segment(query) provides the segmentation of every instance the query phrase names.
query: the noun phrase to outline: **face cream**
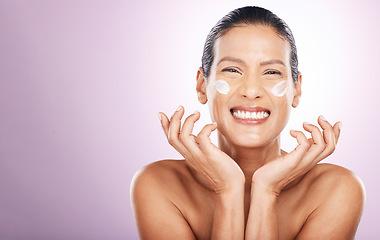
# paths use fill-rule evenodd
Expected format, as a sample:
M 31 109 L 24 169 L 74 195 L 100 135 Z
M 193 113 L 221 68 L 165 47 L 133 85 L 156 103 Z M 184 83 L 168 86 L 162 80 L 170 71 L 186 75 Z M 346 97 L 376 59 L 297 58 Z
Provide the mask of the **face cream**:
M 215 87 L 217 91 L 221 94 L 226 94 L 230 91 L 230 87 L 228 83 L 224 80 L 216 80 L 215 83 Z
M 278 83 L 274 86 L 271 89 L 272 94 L 278 97 L 281 97 L 285 95 L 288 89 L 288 85 L 286 80 L 282 81 Z

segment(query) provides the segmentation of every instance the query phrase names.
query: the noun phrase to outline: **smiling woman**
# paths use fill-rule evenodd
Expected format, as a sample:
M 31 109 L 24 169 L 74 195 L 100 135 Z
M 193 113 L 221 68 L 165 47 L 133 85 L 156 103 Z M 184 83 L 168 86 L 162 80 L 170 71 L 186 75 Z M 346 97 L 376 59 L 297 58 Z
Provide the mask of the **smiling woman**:
M 134 178 L 132 189 L 132 202 L 140 239 L 353 239 L 359 223 L 364 203 L 364 188 L 357 176 L 345 168 L 330 164 L 317 164 L 333 152 L 340 134 L 341 122 L 332 125 L 322 115 L 317 119 L 320 127 L 304 122 L 303 129 L 312 135 L 309 139 L 300 131 L 293 130 L 289 133 L 298 141 L 298 146 L 288 153 L 280 149 L 280 134 L 288 121 L 291 109 L 298 106 L 301 95 L 302 76 L 298 70 L 298 60 L 294 38 L 286 23 L 268 10 L 257 7 L 244 7 L 233 11 L 220 20 L 207 37 L 202 62 L 197 74 L 197 84 L 198 100 L 203 104 L 208 103 L 213 123 L 205 126 L 196 137 L 192 133 L 194 125 L 201 113 L 196 112 L 187 117 L 182 126 L 181 120 L 185 110 L 181 105 L 170 119 L 163 113 L 159 114 L 164 132 L 170 144 L 183 156 L 185 160 L 166 160 L 153 163 L 140 170 Z M 213 144 L 208 136 L 217 129 L 219 146 Z

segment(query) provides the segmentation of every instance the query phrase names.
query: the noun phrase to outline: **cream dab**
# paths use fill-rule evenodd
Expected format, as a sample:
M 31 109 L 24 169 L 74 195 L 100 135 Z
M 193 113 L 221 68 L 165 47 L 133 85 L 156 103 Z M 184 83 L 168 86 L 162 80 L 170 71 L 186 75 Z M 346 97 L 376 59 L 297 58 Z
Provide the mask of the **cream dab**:
M 271 90 L 272 94 L 278 97 L 281 97 L 285 95 L 288 89 L 288 85 L 286 80 L 285 80 L 283 81 L 282 81 L 278 83 L 274 86 L 273 86 Z
M 215 87 L 217 91 L 221 94 L 226 94 L 230 91 L 230 87 L 228 83 L 224 80 L 216 80 L 215 83 Z

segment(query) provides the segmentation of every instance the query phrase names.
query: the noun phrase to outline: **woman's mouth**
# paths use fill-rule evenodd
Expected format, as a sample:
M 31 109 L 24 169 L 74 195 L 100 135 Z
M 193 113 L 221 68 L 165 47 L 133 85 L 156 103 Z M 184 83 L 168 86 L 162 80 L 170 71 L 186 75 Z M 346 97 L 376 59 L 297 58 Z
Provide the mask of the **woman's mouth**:
M 241 107 L 237 107 L 230 109 L 230 111 L 235 120 L 242 123 L 249 124 L 256 124 L 261 123 L 268 119 L 271 113 L 268 109 L 266 109 L 259 107 L 251 107 L 239 106 Z

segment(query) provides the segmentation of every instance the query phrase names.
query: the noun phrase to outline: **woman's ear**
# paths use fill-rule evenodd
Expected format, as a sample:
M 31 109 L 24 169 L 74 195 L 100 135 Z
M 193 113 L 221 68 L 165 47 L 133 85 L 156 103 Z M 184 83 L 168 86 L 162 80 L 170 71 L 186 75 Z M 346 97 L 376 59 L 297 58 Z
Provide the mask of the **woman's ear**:
M 299 71 L 298 76 L 298 81 L 294 83 L 294 96 L 293 98 L 292 107 L 295 108 L 299 105 L 301 95 L 302 95 L 301 87 L 302 83 L 302 75 Z
M 203 104 L 205 104 L 206 103 L 208 99 L 207 100 L 206 84 L 206 80 L 203 74 L 203 70 L 202 67 L 200 67 L 197 72 L 196 82 L 197 80 L 196 89 L 198 97 L 198 101 Z

